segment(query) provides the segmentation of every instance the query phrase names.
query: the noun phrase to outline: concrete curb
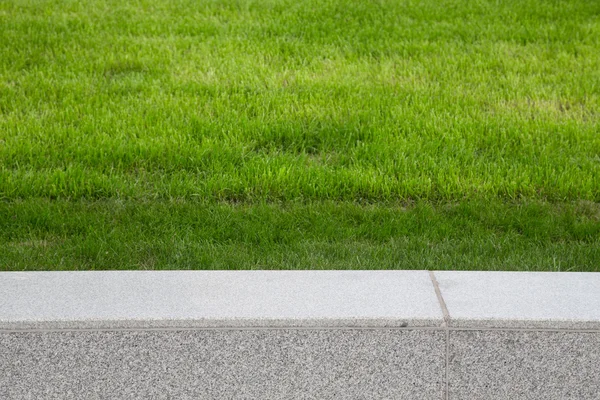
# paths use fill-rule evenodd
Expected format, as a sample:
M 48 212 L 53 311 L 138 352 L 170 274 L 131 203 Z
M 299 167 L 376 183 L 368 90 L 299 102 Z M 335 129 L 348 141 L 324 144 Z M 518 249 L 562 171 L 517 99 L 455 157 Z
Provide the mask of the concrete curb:
M 217 398 L 322 399 L 600 399 L 600 273 L 553 273 L 378 271 L 93 271 L 84 272 L 0 272 L 0 290 L 3 294 L 0 317 L 0 399 L 213 399 Z

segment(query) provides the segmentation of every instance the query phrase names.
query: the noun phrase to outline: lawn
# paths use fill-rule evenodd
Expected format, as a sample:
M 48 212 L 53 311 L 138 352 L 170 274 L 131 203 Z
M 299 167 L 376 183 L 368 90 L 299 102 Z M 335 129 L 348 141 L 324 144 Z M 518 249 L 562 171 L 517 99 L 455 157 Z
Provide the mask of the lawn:
M 585 0 L 376 0 L 206 0 L 83 1 L 7 0 L 0 3 L 0 270 L 62 269 L 263 268 L 394 268 L 549 270 L 600 271 L 600 2 Z

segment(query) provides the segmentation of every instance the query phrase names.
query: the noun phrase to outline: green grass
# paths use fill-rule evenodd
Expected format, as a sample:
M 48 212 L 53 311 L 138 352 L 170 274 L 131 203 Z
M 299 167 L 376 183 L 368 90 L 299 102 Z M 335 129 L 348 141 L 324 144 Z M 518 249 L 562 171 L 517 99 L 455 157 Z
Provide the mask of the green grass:
M 585 0 L 281 0 L 133 1 L 5 0 L 0 7 L 0 269 L 157 268 L 427 268 L 599 270 L 600 180 L 600 2 Z
M 0 269 L 30 270 L 47 269 L 226 269 L 351 268 L 551 270 L 597 271 L 600 254 L 600 205 L 586 202 L 560 208 L 539 203 L 507 204 L 501 202 L 433 205 L 421 202 L 410 206 L 362 206 L 348 203 L 235 205 L 153 201 L 149 203 L 110 201 L 88 202 L 46 201 L 31 200 L 9 204 L 0 203 L 0 218 L 8 223 L 0 238 L 3 251 L 0 257 Z

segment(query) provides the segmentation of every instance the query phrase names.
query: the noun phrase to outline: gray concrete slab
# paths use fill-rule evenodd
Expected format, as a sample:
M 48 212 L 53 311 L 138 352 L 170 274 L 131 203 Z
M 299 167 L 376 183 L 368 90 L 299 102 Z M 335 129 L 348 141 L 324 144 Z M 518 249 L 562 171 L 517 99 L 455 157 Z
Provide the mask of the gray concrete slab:
M 600 273 L 498 272 L 466 271 L 436 271 L 435 275 L 449 314 L 451 327 L 476 328 L 532 328 L 555 329 L 600 329 Z
M 81 272 L 0 272 L 0 292 L 3 296 L 0 311 L 0 329 L 36 329 L 129 328 L 134 329 L 176 327 L 196 328 L 203 327 L 331 327 L 339 326 L 358 327 L 388 326 L 401 327 L 436 327 L 442 324 L 443 316 L 427 271 L 85 271 Z
M 119 331 L 87 331 L 13 332 L 0 334 L 0 398 L 6 400 L 37 399 L 51 400 L 142 399 L 356 399 L 442 399 L 445 353 L 445 334 L 443 330 L 380 329 L 242 329 Z
M 534 331 L 487 330 L 463 331 L 450 330 L 449 335 L 449 400 L 600 400 L 600 332 Z

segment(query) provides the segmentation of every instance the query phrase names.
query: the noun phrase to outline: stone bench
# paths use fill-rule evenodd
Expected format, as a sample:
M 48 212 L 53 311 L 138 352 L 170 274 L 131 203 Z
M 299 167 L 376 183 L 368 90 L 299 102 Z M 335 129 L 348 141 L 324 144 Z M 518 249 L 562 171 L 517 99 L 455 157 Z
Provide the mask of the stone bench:
M 89 271 L 85 272 L 0 272 L 0 399 L 470 399 L 600 399 L 600 273 L 367 271 Z

